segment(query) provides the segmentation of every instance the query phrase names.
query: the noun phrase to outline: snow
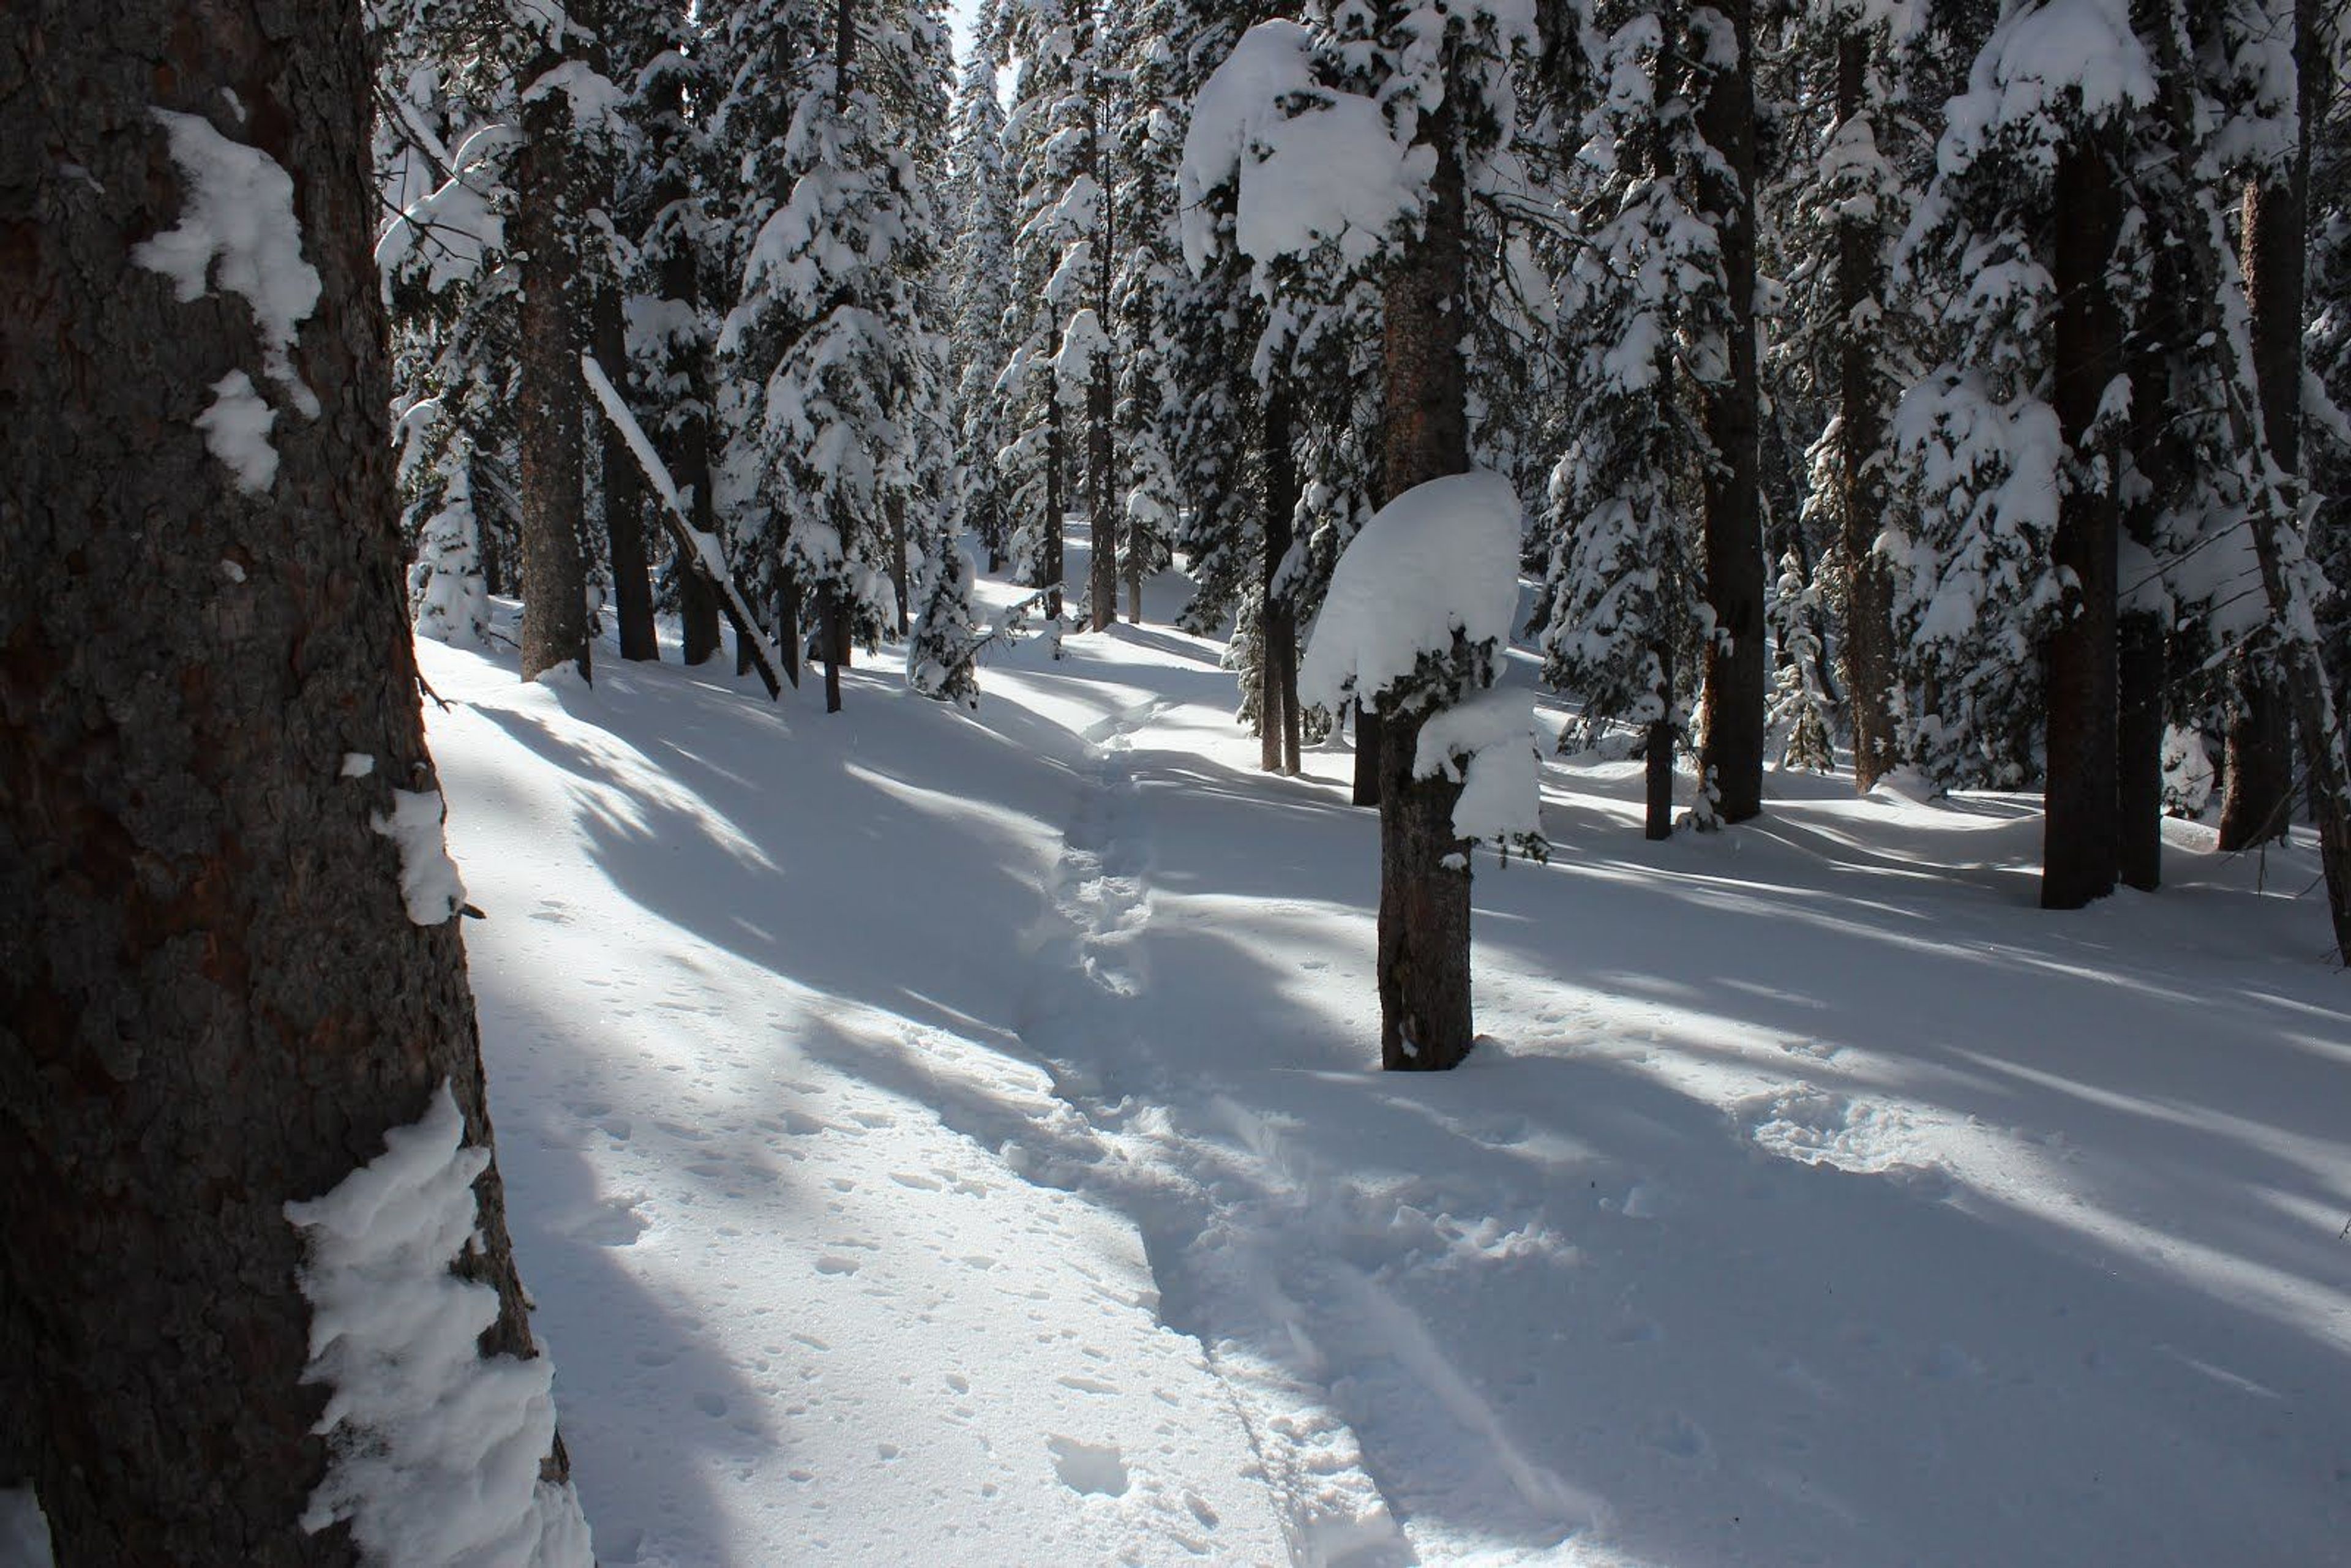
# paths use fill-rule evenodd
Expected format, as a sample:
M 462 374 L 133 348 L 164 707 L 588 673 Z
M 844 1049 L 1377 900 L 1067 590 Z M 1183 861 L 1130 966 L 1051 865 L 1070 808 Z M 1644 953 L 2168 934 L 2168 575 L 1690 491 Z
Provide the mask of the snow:
M 445 1081 L 417 1124 L 387 1133 L 384 1152 L 318 1199 L 287 1205 L 287 1218 L 304 1235 L 308 1255 L 300 1283 L 313 1308 L 308 1380 L 333 1389 L 316 1429 L 328 1437 L 331 1460 L 301 1523 L 313 1532 L 348 1520 L 363 1563 L 386 1568 L 465 1563 L 469 1568 L 594 1568 L 588 1531 L 571 1486 L 546 1483 L 538 1474 L 556 1431 L 549 1358 L 482 1357 L 476 1342 L 501 1311 L 496 1289 L 450 1272 L 461 1251 L 475 1241 L 478 1214 L 473 1185 L 490 1163 L 488 1148 L 465 1145 L 463 1120 Z
M 607 1568 L 787 1563 L 2287 1563 L 2338 1560 L 2351 1509 L 2336 1472 L 2351 1442 L 2351 1178 L 2341 1155 L 2351 1051 L 2307 834 L 2258 857 L 2218 855 L 2205 825 L 2167 822 L 2165 889 L 2063 915 L 2034 907 L 2041 815 L 2029 795 L 1852 796 L 1850 776 L 1771 775 L 1765 816 L 1711 836 L 1643 841 L 1639 762 L 1541 760 L 1548 861 L 1475 880 L 1479 1051 L 1453 1074 L 1376 1071 L 1374 817 L 1348 805 L 1345 748 L 1310 751 L 1303 779 L 1260 774 L 1217 643 L 1155 624 L 996 649 L 977 715 L 906 691 L 893 653 L 844 672 L 845 710 L 674 663 L 601 661 L 594 696 L 517 682 L 511 655 L 419 643 L 453 847 L 491 921 L 465 923 L 517 1255 L 560 1365 L 556 1395 L 580 1495 Z M 1533 699 L 1546 742 L 1570 716 L 1545 694 Z
M 1195 272 L 1205 268 L 1217 243 L 1208 193 L 1228 182 L 1238 182 L 1234 239 L 1241 253 L 1260 263 L 1304 253 L 1326 240 L 1338 243 L 1343 266 L 1357 267 L 1371 256 L 1398 222 L 1416 212 L 1434 165 L 1434 152 L 1398 141 L 1374 99 L 1323 89 L 1313 78 L 1314 34 L 1298 22 L 1270 21 L 1251 27 L 1199 89 L 1186 132 L 1178 175 L 1185 256 Z
M 501 122 L 482 127 L 465 138 L 453 156 L 451 178 L 408 204 L 386 226 L 375 248 L 375 262 L 388 287 L 394 277 L 420 272 L 426 289 L 434 294 L 476 277 L 485 260 L 505 248 L 504 220 L 495 197 L 502 161 L 521 145 L 519 131 Z
M 2003 132 L 2021 134 L 2043 167 L 2053 166 L 2065 120 L 2077 116 L 2100 120 L 2154 101 L 2157 94 L 2156 67 L 2132 22 L 2128 0 L 2050 0 L 2044 5 L 2011 6 L 1971 65 L 1968 91 L 1949 100 L 1938 159 L 1943 172 L 1949 174 L 1968 166 L 1991 140 Z
M 521 102 L 529 103 L 560 91 L 568 99 L 574 130 L 585 130 L 604 125 L 628 100 L 628 94 L 611 79 L 599 73 L 584 60 L 568 58 L 538 78 L 522 92 Z
M 286 386 L 305 416 L 316 417 L 318 402 L 292 370 L 289 356 L 297 328 L 314 309 L 322 289 L 319 275 L 302 256 L 300 225 L 294 213 L 292 178 L 265 151 L 229 141 L 199 116 L 154 108 L 150 113 L 164 127 L 172 157 L 184 182 L 183 210 L 177 225 L 131 247 L 133 262 L 172 278 L 179 300 L 192 302 L 218 287 L 243 297 L 251 310 L 269 375 Z
M 1382 507 L 1350 541 L 1339 561 L 1299 672 L 1301 700 L 1337 711 L 1350 697 L 1372 705 L 1414 671 L 1421 653 L 1448 652 L 1458 631 L 1472 643 L 1507 641 L 1516 614 L 1521 512 L 1510 481 L 1489 471 L 1473 471 L 1417 485 Z
M 1536 747 L 1531 693 L 1526 688 L 1496 686 L 1428 717 L 1416 738 L 1415 775 L 1425 778 L 1442 774 L 1464 785 L 1450 819 L 1457 837 L 1504 844 L 1540 832 L 1540 758 Z
M 0 1568 L 49 1568 L 53 1561 L 48 1527 L 30 1488 L 0 1488 Z
M 213 385 L 214 400 L 193 423 L 204 435 L 207 449 L 227 467 L 240 488 L 252 495 L 266 494 L 274 483 L 279 456 L 266 437 L 277 415 L 259 396 L 248 374 L 241 370 L 228 372 Z
M 371 816 L 372 831 L 393 841 L 399 853 L 402 896 L 409 919 L 419 926 L 439 925 L 455 916 L 466 904 L 465 890 L 456 867 L 447 852 L 444 834 L 444 806 L 439 791 L 394 789 L 391 791 L 394 805 L 391 814 L 377 813 Z

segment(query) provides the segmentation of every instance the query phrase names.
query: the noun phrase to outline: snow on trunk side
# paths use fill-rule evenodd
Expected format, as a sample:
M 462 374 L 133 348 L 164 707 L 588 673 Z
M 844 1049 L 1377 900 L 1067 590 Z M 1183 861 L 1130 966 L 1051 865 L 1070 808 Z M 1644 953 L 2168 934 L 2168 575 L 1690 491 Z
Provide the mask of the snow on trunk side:
M 400 884 L 408 917 L 418 925 L 437 925 L 455 916 L 465 904 L 465 889 L 456 866 L 447 853 L 444 828 L 445 808 L 438 790 L 413 791 L 394 788 L 392 812 L 371 815 L 372 831 L 394 842 L 400 856 Z
M 451 1272 L 451 1266 L 477 1236 L 474 1184 L 491 1160 L 488 1148 L 463 1145 L 463 1119 L 444 1080 L 419 1123 L 387 1133 L 385 1152 L 320 1198 L 287 1205 L 287 1218 L 304 1235 L 309 1259 L 299 1281 L 313 1308 L 308 1381 L 329 1384 L 333 1391 L 319 1425 L 333 1456 L 301 1523 L 312 1532 L 347 1520 L 366 1564 L 464 1564 L 468 1568 L 593 1568 L 590 1533 L 572 1488 L 539 1479 L 556 1429 L 549 1358 L 482 1357 L 477 1342 L 500 1312 L 496 1291 Z

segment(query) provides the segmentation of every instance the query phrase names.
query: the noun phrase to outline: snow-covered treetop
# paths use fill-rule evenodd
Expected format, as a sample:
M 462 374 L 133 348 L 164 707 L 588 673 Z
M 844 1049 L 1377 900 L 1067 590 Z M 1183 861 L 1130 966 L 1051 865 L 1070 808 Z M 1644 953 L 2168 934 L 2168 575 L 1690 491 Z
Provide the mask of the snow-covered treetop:
M 1217 242 L 1208 194 L 1221 185 L 1238 182 L 1235 242 L 1241 253 L 1260 263 L 1305 253 L 1324 241 L 1334 242 L 1350 268 L 1369 260 L 1395 223 L 1416 210 L 1436 160 L 1432 149 L 1406 147 L 1395 137 L 1376 100 L 1324 88 L 1315 75 L 1317 35 L 1297 22 L 1271 21 L 1252 27 L 1203 85 L 1194 104 L 1183 147 L 1178 185 L 1186 261 L 1197 273 L 1208 266 Z
M 1946 175 L 1962 172 L 1995 141 L 2016 146 L 2039 168 L 2052 168 L 2067 126 L 2081 120 L 2104 120 L 2153 101 L 2158 90 L 2155 65 L 2131 19 L 2128 0 L 2048 0 L 2044 5 L 2014 6 L 2003 16 L 1971 66 L 1969 90 L 1949 100 L 1937 162 Z
M 1507 641 L 1516 611 L 1521 513 L 1518 497 L 1507 479 L 1490 471 L 1477 470 L 1417 485 L 1381 508 L 1349 543 L 1337 566 L 1298 677 L 1301 700 L 1335 710 L 1350 698 L 1374 705 L 1415 673 L 1423 655 L 1447 656 L 1459 633 L 1472 645 Z

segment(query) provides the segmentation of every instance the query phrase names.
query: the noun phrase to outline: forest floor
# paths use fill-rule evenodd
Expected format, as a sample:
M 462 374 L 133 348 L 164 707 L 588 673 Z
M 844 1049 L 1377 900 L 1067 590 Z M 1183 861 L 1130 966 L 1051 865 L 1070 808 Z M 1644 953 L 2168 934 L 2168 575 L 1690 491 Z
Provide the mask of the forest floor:
M 1477 862 L 1477 1052 L 1453 1075 L 1382 1075 L 1372 974 L 1377 825 L 1347 801 L 1345 750 L 1311 750 L 1301 779 L 1260 775 L 1217 643 L 1168 630 L 1184 584 L 1153 583 L 1146 625 L 1014 647 L 986 666 L 977 716 L 912 696 L 889 654 L 847 674 L 845 712 L 827 717 L 816 683 L 771 705 L 752 681 L 599 653 L 596 685 L 518 684 L 511 658 L 423 646 L 453 851 L 486 919 L 466 926 L 517 1250 L 557 1365 L 563 1433 L 606 1565 L 1566 1563 L 1661 1565 L 2319 1563 L 2351 1551 L 2351 980 L 2331 965 L 2309 845 L 2222 858 L 2200 824 L 2167 825 L 2166 888 L 2057 915 L 2034 907 L 2040 819 L 2030 797 L 1853 798 L 1848 779 L 1774 774 L 1760 821 L 1652 845 L 1639 836 L 1638 764 L 1545 763 L 1550 864 Z

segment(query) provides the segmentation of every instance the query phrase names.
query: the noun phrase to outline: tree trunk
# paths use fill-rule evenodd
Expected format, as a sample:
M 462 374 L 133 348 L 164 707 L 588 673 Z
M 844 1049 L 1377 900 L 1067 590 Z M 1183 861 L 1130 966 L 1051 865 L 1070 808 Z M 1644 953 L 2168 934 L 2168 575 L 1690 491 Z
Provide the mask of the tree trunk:
M 1730 306 L 1729 382 L 1706 392 L 1706 423 L 1717 455 L 1704 479 L 1706 585 L 1715 629 L 1703 652 L 1703 747 L 1700 761 L 1701 789 L 1712 789 L 1715 818 L 1730 824 L 1760 814 L 1766 735 L 1765 563 L 1762 548 L 1759 430 L 1761 383 L 1754 299 L 1756 288 L 1754 52 L 1750 0 L 1719 0 L 1718 8 L 1735 31 L 1737 64 L 1714 70 L 1700 115 L 1700 131 L 1722 162 L 1700 172 L 1699 190 L 1718 233 Z
M 1380 716 L 1374 708 L 1359 704 L 1355 707 L 1355 748 L 1351 796 L 1352 803 L 1361 806 L 1379 806 L 1382 799 L 1381 776 L 1379 760 L 1382 745 L 1383 727 Z
M 1058 622 L 1062 612 L 1062 542 L 1064 443 L 1062 410 L 1056 389 L 1050 398 L 1047 417 L 1046 467 L 1046 517 L 1034 581 L 1029 586 L 1047 590 L 1044 608 L 1048 617 Z
M 1107 342 L 1094 356 L 1087 398 L 1088 493 L 1091 542 L 1089 599 L 1091 629 L 1102 632 L 1116 622 L 1119 577 L 1118 528 L 1115 515 L 1113 428 L 1114 389 Z M 1089 168 L 1101 192 L 1101 229 L 1095 251 L 1094 304 L 1101 331 L 1107 340 L 1112 317 L 1113 266 L 1116 235 L 1109 172 L 1104 168 L 1102 117 L 1106 110 L 1100 25 L 1096 23 L 1092 48 L 1097 53 L 1089 81 Z
M 1286 598 L 1276 593 L 1276 577 L 1291 546 L 1292 516 L 1298 502 L 1299 482 L 1292 447 L 1292 400 L 1288 386 L 1277 376 L 1266 391 L 1262 407 L 1263 486 L 1262 495 L 1260 583 L 1264 607 L 1259 622 L 1260 768 L 1269 772 L 1285 771 L 1285 737 L 1293 725 L 1295 650 L 1294 614 Z M 1284 669 L 1293 672 L 1290 683 L 1285 685 Z M 1292 759 L 1287 771 L 1297 770 Z
M 787 565 L 779 571 L 777 599 L 777 620 L 779 646 L 791 684 L 797 688 L 804 658 L 804 639 L 801 627 L 802 594 L 796 569 Z
M 2162 800 L 2163 698 L 2166 672 L 2166 635 L 2160 616 L 2132 612 L 2120 616 L 2117 746 L 2118 874 L 2125 885 L 2150 892 L 2160 886 Z
M 1283 697 L 1283 773 L 1293 778 L 1302 772 L 1302 743 L 1303 714 L 1298 690 L 1299 655 L 1295 608 L 1286 603 L 1281 607 L 1282 633 L 1276 646 L 1281 662 L 1279 677 Z
M 1470 876 L 1467 845 L 1452 832 L 1452 811 L 1461 786 L 1442 776 L 1416 777 L 1415 760 L 1426 708 L 1405 707 L 1382 712 L 1379 742 L 1382 871 L 1378 933 L 1378 980 L 1382 1009 L 1382 1063 L 1389 1070 L 1447 1070 L 1465 1059 L 1474 1043 L 1470 974 Z M 1467 380 L 1462 349 L 1467 250 L 1465 180 L 1455 141 L 1450 101 L 1422 120 L 1423 141 L 1437 153 L 1423 228 L 1393 266 L 1385 287 L 1384 466 L 1385 495 L 1390 500 L 1424 482 L 1468 470 Z
M 2300 479 L 2301 334 L 2305 290 L 2305 225 L 2308 177 L 2307 135 L 2283 180 L 2250 184 L 2244 197 L 2242 263 L 2251 316 L 2253 357 L 2268 448 L 2283 474 Z M 2220 849 L 2231 852 L 2284 836 L 2292 820 L 2293 739 L 2288 701 L 2273 669 L 2242 657 L 2233 665 L 2238 692 L 2227 734 L 2227 778 L 2220 822 Z M 2303 93 L 2305 114 L 2314 107 L 2311 95 Z
M 2217 848 L 2231 852 L 2283 837 L 2290 825 L 2292 800 L 2292 732 L 2284 690 L 2275 675 L 2262 672 L 2252 658 L 2242 657 L 2231 662 L 2236 695 L 2231 706 L 2224 753 L 2222 802 L 2218 826 Z
M 615 599 L 617 626 L 622 659 L 634 662 L 657 661 L 659 656 L 643 517 L 646 496 L 636 459 L 611 420 L 599 420 L 603 497 Z M 621 384 L 628 361 L 620 296 L 610 287 L 599 290 L 595 308 L 596 356 L 616 385 Z
M 522 266 L 523 286 L 518 313 L 520 381 L 517 399 L 521 498 L 521 674 L 525 681 L 569 662 L 585 677 L 591 674 L 580 507 L 583 490 L 581 443 L 578 228 L 582 217 L 577 151 L 568 94 L 552 90 L 527 99 L 520 113 L 525 144 L 517 166 L 517 211 L 509 227 Z M 526 75 L 533 80 L 564 62 L 543 50 Z
M 1128 620 L 1130 624 L 1140 625 L 1144 621 L 1142 572 L 1140 567 L 1140 555 L 1132 539 L 1125 565 L 1125 574 L 1128 600 Z
M 1670 839 L 1673 827 L 1674 760 L 1677 737 L 1673 725 L 1660 720 L 1649 726 L 1644 748 L 1645 768 L 1645 838 L 1654 841 Z
M 2117 559 L 2119 507 L 2111 485 L 2101 492 L 2078 485 L 2062 499 L 2053 561 L 2079 585 L 2066 593 L 2063 620 L 2047 643 L 2046 804 L 2041 904 L 2049 909 L 2076 909 L 2113 891 L 2119 860 Z M 2058 156 L 2054 201 L 2068 221 L 2058 225 L 2053 275 L 2059 302 L 2053 327 L 2053 406 L 2075 464 L 2085 467 L 2094 456 L 2091 426 L 2105 387 L 2121 367 L 2122 338 L 2105 276 L 2118 227 L 2118 201 L 2107 161 L 2106 138 L 2084 137 L 2068 144 Z
M 716 523 L 710 479 L 708 412 L 712 397 L 707 345 L 697 338 L 674 355 L 668 368 L 673 381 L 683 381 L 684 394 L 677 405 L 652 423 L 650 434 L 663 461 L 685 497 L 695 528 L 716 535 Z M 655 78 L 655 162 L 665 172 L 652 198 L 661 251 L 660 285 L 663 297 L 698 317 L 701 298 L 698 248 L 680 225 L 679 213 L 691 193 L 676 172 L 684 112 L 684 97 L 679 74 L 670 70 Z M 684 664 L 699 666 L 719 653 L 721 612 L 717 591 L 681 559 L 675 565 Z
M 823 685 L 827 714 L 836 713 L 842 709 L 839 671 L 845 661 L 846 629 L 838 591 L 828 581 L 818 590 L 819 638 L 823 664 Z
M 325 1385 L 304 1384 L 312 1313 L 295 1284 L 302 1253 L 283 1206 L 330 1190 L 450 1082 L 474 1143 L 492 1137 L 458 927 L 413 924 L 402 901 L 400 850 L 370 821 L 394 810 L 393 789 L 436 789 L 421 720 L 392 488 L 368 141 L 370 76 L 359 8 L 222 0 L 200 18 L 164 0 L 120 0 L 100 23 L 84 5 L 26 0 L 0 22 L 0 1381 L 31 1446 L 32 1477 L 61 1566 L 227 1563 L 269 1568 L 353 1562 L 345 1528 L 308 1534 L 298 1522 L 326 1467 Z M 246 299 L 215 286 L 190 300 L 133 247 L 183 223 L 194 193 L 150 105 L 275 160 L 319 293 L 280 360 L 266 348 Z M 484 1348 L 533 1354 L 495 1165 L 477 1182 L 480 1245 L 473 1268 L 503 1302 Z M 270 408 L 274 473 L 233 472 L 194 423 L 238 373 Z
M 1881 397 L 1882 377 L 1875 336 L 1848 330 L 1840 348 L 1838 393 L 1841 544 L 1847 569 L 1845 622 L 1840 643 L 1845 666 L 1857 792 L 1865 794 L 1899 762 L 1893 709 L 1896 650 L 1892 623 L 1893 584 L 1888 564 L 1873 549 L 1885 509 L 1885 486 L 1876 461 L 1884 438 L 1886 414 Z M 1875 224 L 1849 218 L 1838 224 L 1837 302 L 1840 319 L 1850 321 L 1860 312 L 1883 305 L 1885 265 Z M 1841 123 L 1869 113 L 1867 81 L 1870 48 L 1868 33 L 1851 24 L 1838 42 L 1837 112 Z
M 2317 0 L 2297 0 L 2294 10 L 2300 138 L 2283 192 L 2272 188 L 2250 198 L 2247 271 L 2253 311 L 2254 351 L 2267 438 L 2278 466 L 2288 477 L 2288 499 L 2298 507 L 2302 496 L 2299 440 L 2303 371 L 2301 341 L 2312 125 L 2332 97 L 2332 47 Z M 2351 757 L 2346 757 L 2341 715 L 2315 639 L 2295 633 L 2296 609 L 2307 615 L 2306 591 L 2290 579 L 2277 519 L 2257 513 L 2253 533 L 2266 598 L 2283 631 L 2280 662 L 2284 704 L 2286 709 L 2302 754 L 2338 956 L 2351 966 Z M 2285 800 L 2275 807 L 2276 831 L 2283 832 Z M 2282 732 L 2289 721 L 2282 715 L 2273 724 Z M 2231 763 L 2242 763 L 2232 744 Z
M 897 637 L 904 643 L 909 632 L 908 595 L 909 588 L 908 553 L 908 531 L 905 497 L 903 491 L 892 490 L 885 502 L 891 545 L 889 572 L 896 601 L 894 622 Z

